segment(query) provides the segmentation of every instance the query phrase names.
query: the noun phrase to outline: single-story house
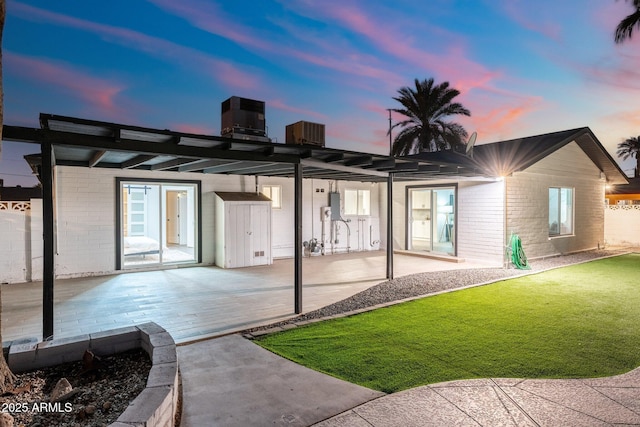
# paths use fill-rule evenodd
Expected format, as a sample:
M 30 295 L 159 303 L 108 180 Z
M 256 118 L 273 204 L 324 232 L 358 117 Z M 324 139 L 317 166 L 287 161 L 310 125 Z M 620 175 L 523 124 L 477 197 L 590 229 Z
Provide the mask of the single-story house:
M 52 289 L 54 278 L 107 274 L 123 270 L 158 268 L 178 264 L 237 266 L 268 264 L 277 257 L 295 257 L 296 312 L 301 311 L 301 256 L 387 249 L 387 275 L 392 277 L 394 249 L 448 257 L 453 260 L 480 259 L 502 267 L 509 234 L 519 233 L 528 257 L 535 258 L 595 248 L 604 242 L 603 213 L 605 184 L 625 184 L 627 178 L 588 127 L 474 147 L 472 155 L 454 152 L 423 153 L 402 158 L 346 151 L 302 144 L 286 144 L 174 132 L 46 114 L 40 114 L 41 129 L 4 126 L 4 139 L 40 144 L 41 154 L 26 157 L 43 185 L 43 282 Z
M 424 249 L 451 254 L 462 258 L 490 260 L 499 265 L 505 260 L 505 249 L 512 233 L 519 234 L 526 254 L 531 259 L 557 255 L 603 247 L 605 243 L 604 226 L 605 186 L 612 185 L 623 187 L 628 182 L 626 176 L 588 127 L 474 146 L 472 157 L 462 157 L 450 152 L 422 153 L 411 157 L 442 164 L 465 165 L 475 164 L 485 178 L 465 178 L 433 180 L 426 183 L 396 184 L 398 188 L 394 193 L 394 225 L 395 247 L 407 250 Z

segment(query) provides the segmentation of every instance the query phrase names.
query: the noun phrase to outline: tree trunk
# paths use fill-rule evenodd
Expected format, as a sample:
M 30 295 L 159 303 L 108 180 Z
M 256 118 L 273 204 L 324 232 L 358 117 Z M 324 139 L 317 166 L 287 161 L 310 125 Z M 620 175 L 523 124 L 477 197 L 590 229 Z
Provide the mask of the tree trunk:
M 4 25 L 6 10 L 6 0 L 0 0 L 0 145 L 2 140 L 3 112 L 3 98 L 2 75 L 2 34 Z M 9 386 L 13 384 L 15 377 L 9 368 L 4 357 L 4 352 L 0 356 L 0 392 L 4 392 Z M 2 301 L 1 292 L 0 290 L 0 315 L 1 313 Z M 0 343 L 2 342 L 1 325 L 1 319 L 0 322 Z

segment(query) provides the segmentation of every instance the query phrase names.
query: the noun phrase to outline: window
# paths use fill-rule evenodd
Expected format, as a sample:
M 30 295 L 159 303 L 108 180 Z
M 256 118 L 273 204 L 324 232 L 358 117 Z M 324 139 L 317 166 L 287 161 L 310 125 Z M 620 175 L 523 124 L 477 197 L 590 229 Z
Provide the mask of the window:
M 370 190 L 353 190 L 345 189 L 345 196 L 344 215 L 359 215 L 366 216 L 370 215 Z
M 282 205 L 281 192 L 281 185 L 263 185 L 262 188 L 262 194 L 263 194 L 272 200 L 272 209 L 281 209 Z
M 573 204 L 573 188 L 567 188 L 551 187 L 549 190 L 549 236 L 560 236 L 573 234 L 574 211 Z

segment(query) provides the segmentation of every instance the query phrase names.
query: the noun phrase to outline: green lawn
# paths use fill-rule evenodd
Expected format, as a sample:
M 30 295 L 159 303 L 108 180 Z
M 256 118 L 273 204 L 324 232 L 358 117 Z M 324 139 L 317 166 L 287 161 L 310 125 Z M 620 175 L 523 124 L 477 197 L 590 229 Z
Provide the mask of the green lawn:
M 560 378 L 608 376 L 625 372 L 640 366 L 640 254 L 632 254 L 572 266 L 480 287 L 434 296 L 346 318 L 326 321 L 263 337 L 255 342 L 270 350 L 301 364 L 363 386 L 387 392 L 393 392 L 426 384 L 458 379 L 493 377 Z

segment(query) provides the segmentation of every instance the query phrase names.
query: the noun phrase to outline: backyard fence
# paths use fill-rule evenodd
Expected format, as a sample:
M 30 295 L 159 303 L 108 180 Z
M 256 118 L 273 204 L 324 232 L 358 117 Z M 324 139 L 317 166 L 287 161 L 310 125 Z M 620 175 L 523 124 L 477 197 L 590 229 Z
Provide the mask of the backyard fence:
M 42 238 L 42 201 L 38 198 L 31 201 L 0 201 L 0 283 L 18 283 L 42 279 L 42 253 L 43 249 Z
M 640 248 L 640 205 L 610 205 L 605 208 L 605 240 L 608 245 L 635 246 Z

